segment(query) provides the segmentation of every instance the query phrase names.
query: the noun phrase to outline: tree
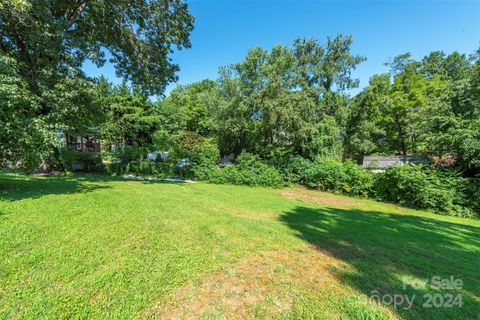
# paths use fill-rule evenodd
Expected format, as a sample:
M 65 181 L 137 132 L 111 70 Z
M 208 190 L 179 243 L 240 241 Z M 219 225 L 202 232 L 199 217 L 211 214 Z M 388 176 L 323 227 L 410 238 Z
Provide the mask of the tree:
M 144 146 L 152 143 L 152 137 L 154 133 L 159 127 L 159 120 L 155 112 L 154 106 L 143 93 L 131 89 L 124 83 L 112 88 L 108 104 L 105 107 L 106 118 L 101 127 L 102 133 L 102 138 L 105 145 L 126 146 L 124 145 Z
M 456 81 L 461 79 L 465 79 L 468 75 L 468 71 L 470 68 L 470 64 L 466 56 L 457 52 L 454 52 L 447 56 L 443 51 L 435 51 L 422 58 L 420 70 L 426 77 L 430 78 L 434 76 L 438 76 L 445 80 Z
M 167 58 L 174 48 L 190 47 L 189 35 L 193 28 L 193 17 L 189 14 L 187 5 L 181 0 L 142 0 L 138 1 L 114 0 L 101 1 L 95 0 L 60 1 L 38 0 L 21 1 L 15 0 L 7 0 L 0 6 L 0 47 L 3 54 L 17 58 L 20 66 L 19 72 L 27 80 L 32 91 L 38 94 L 45 87 L 49 88 L 55 84 L 57 80 L 74 71 L 81 74 L 81 66 L 87 58 L 99 66 L 105 63 L 105 49 L 112 54 L 111 61 L 114 65 L 118 74 L 148 94 L 161 94 L 168 83 L 177 79 L 174 72 L 179 69 Z
M 18 72 L 19 67 L 15 59 L 0 55 L 0 156 L 0 166 L 15 165 L 29 169 L 33 169 L 43 160 L 51 160 L 58 145 L 56 134 L 57 130 L 74 127 L 81 130 L 90 126 L 100 118 L 101 111 L 98 107 L 96 94 L 93 83 L 80 78 L 66 77 L 57 82 L 52 90 L 44 91 L 41 97 L 32 94 L 26 81 Z M 50 110 L 46 115 L 41 112 L 41 102 L 46 103 Z
M 35 111 L 39 107 L 37 98 L 31 95 L 28 89 L 28 84 L 19 75 L 17 69 L 17 65 L 14 59 L 9 58 L 0 55 L 0 166 L 4 167 L 9 165 L 13 165 L 19 163 L 28 168 L 38 164 L 38 157 L 46 152 L 43 147 L 50 139 L 53 141 L 51 134 L 48 134 L 47 126 L 42 119 L 35 119 L 31 117 L 31 113 Z
M 24 129 L 13 115 L 18 115 L 25 124 L 41 126 L 43 130 L 29 130 L 28 141 L 43 141 L 42 148 L 30 148 L 30 143 L 13 145 L 3 144 L 0 163 L 26 163 L 22 154 L 30 154 L 29 150 L 39 150 L 35 159 L 44 159 L 43 147 L 49 146 L 51 155 L 54 151 L 52 145 L 40 132 L 48 131 L 51 137 L 58 128 L 80 131 L 90 126 L 99 124 L 103 120 L 101 98 L 95 94 L 95 84 L 85 76 L 81 68 L 87 58 L 100 67 L 106 62 L 105 51 L 109 51 L 118 75 L 131 82 L 136 91 L 141 91 L 143 96 L 150 94 L 162 94 L 167 84 L 176 79 L 175 72 L 179 69 L 168 57 L 174 48 L 190 47 L 188 38 L 193 26 L 193 17 L 189 14 L 187 5 L 181 0 L 157 0 L 147 1 L 105 0 L 52 1 L 46 0 L 5 0 L 0 3 L 0 56 L 3 66 L 7 64 L 14 67 L 2 68 L 0 73 L 3 78 L 0 89 L 9 99 L 2 102 L 2 114 L 9 114 L 1 120 L 9 131 L 8 136 L 24 136 Z M 12 94 L 12 86 L 17 86 L 22 94 Z
M 182 121 L 184 126 L 184 130 L 197 133 L 206 136 L 212 132 L 214 126 L 213 117 L 214 108 L 216 107 L 214 102 L 217 96 L 217 86 L 215 82 L 211 80 L 203 80 L 203 81 L 191 84 L 187 86 L 179 86 L 173 90 L 170 95 L 165 101 L 166 104 L 171 104 L 175 105 L 182 115 Z
M 360 157 L 366 154 L 379 153 L 397 153 L 405 155 L 415 153 L 422 153 L 441 158 L 446 156 L 456 158 L 458 166 L 468 175 L 474 175 L 479 172 L 480 152 L 478 141 L 478 125 L 480 117 L 480 71 L 478 55 L 473 55 L 469 60 L 465 55 L 454 52 L 448 55 L 440 51 L 435 51 L 426 56 L 420 61 L 414 61 L 409 53 L 397 56 L 388 64 L 391 68 L 390 75 L 377 75 L 371 78 L 370 85 L 352 100 L 348 121 L 345 145 L 348 156 Z
M 468 68 L 464 66 L 464 55 L 455 54 L 453 60 L 457 61 L 456 65 L 461 67 L 456 67 L 449 70 L 463 70 L 460 72 L 455 72 L 454 75 L 461 75 L 459 79 L 455 77 L 450 77 L 448 88 L 437 95 L 437 104 L 433 105 L 425 122 L 424 126 L 428 128 L 426 141 L 427 139 L 430 153 L 438 157 L 446 156 L 454 156 L 457 160 L 459 167 L 463 170 L 466 175 L 474 176 L 480 174 L 480 59 L 480 48 L 476 54 L 472 55 L 471 60 L 474 64 L 468 64 Z
M 385 146 L 385 138 L 386 134 L 385 129 L 382 125 L 383 113 L 381 106 L 385 103 L 384 99 L 391 90 L 390 75 L 388 73 L 371 76 L 369 85 L 351 100 L 348 117 L 346 125 L 346 136 L 344 142 L 346 156 L 360 159 L 366 155 L 389 150 Z
M 259 48 L 249 50 L 244 61 L 223 68 L 220 80 L 220 90 L 224 95 L 224 108 L 220 111 L 222 123 L 230 123 L 231 127 L 225 129 L 221 134 L 229 138 L 224 140 L 236 141 L 230 150 L 237 153 L 243 149 L 266 156 L 272 148 L 283 147 L 292 148 L 296 153 L 309 158 L 324 154 L 341 154 L 342 127 L 345 117 L 347 98 L 343 91 L 357 86 L 359 82 L 351 78 L 351 72 L 364 58 L 350 54 L 351 37 L 338 35 L 334 38 L 328 38 L 325 48 L 313 39 L 297 39 L 292 47 L 277 45 L 269 51 Z M 235 116 L 234 123 L 227 121 Z

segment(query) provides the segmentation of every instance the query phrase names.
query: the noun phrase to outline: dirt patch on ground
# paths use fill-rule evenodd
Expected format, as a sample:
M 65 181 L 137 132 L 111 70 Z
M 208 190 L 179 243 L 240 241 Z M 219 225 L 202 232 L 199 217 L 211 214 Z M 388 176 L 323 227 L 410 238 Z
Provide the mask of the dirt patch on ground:
M 312 248 L 308 247 L 303 250 L 290 250 L 265 252 L 257 255 L 242 259 L 231 265 L 225 270 L 206 275 L 200 283 L 190 283 L 174 292 L 169 302 L 156 305 L 149 313 L 150 317 L 161 319 L 199 319 L 211 317 L 220 317 L 224 319 L 253 318 L 260 316 L 264 318 L 269 318 L 291 309 L 295 294 L 295 290 L 299 288 L 313 292 L 317 291 L 322 287 L 330 287 L 339 285 L 331 271 L 337 268 L 344 268 L 345 264 Z
M 340 207 L 345 207 L 354 205 L 359 204 L 359 201 L 343 196 L 339 196 L 324 192 L 311 190 L 301 187 L 294 187 L 281 191 L 281 195 L 287 198 L 301 201 L 311 203 L 317 204 L 325 206 Z

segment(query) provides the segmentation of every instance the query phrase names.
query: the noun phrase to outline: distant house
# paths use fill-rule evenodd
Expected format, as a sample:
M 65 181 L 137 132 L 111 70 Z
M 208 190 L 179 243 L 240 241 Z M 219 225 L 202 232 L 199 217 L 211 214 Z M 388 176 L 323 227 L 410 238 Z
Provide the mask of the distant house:
M 68 149 L 73 150 L 88 152 L 100 152 L 100 130 L 91 129 L 86 133 L 80 135 L 78 134 L 66 133 L 65 136 L 66 144 Z
M 408 163 L 417 164 L 429 164 L 429 162 L 426 158 L 419 156 L 364 156 L 362 163 L 362 167 L 366 169 L 372 170 L 374 172 L 382 172 L 387 168 L 399 164 L 404 164 Z
M 75 153 L 67 158 L 68 166 L 74 171 L 95 171 L 102 167 L 102 162 L 100 153 L 101 149 L 100 136 L 100 130 L 95 128 L 87 130 L 80 134 L 80 133 L 71 132 L 66 130 L 58 130 L 58 137 L 63 141 L 67 150 L 75 152 Z

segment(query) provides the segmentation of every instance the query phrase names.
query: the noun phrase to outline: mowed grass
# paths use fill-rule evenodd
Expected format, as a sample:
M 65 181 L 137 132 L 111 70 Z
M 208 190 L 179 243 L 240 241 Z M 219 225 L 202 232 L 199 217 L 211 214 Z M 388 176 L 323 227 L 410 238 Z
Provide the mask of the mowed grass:
M 296 188 L 279 190 L 197 183 L 189 184 L 114 180 L 95 176 L 40 178 L 0 175 L 0 318 L 51 319 L 128 319 L 132 318 L 184 319 L 262 318 L 301 319 L 480 319 L 480 221 L 441 216 L 366 200 L 360 200 Z M 410 285 L 433 276 L 445 278 L 453 276 L 464 281 L 461 290 L 436 290 L 427 284 L 414 289 Z M 411 309 L 377 304 L 366 298 L 373 293 L 381 295 L 401 294 L 415 297 Z M 425 308 L 425 294 L 462 294 L 463 306 Z

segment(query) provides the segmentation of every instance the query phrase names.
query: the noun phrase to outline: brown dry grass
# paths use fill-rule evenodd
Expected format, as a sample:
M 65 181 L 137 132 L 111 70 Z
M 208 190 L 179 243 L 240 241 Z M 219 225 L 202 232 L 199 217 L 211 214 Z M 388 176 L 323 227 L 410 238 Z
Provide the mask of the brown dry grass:
M 289 199 L 301 201 L 325 206 L 342 208 L 343 207 L 347 207 L 359 204 L 359 201 L 349 198 L 341 196 L 334 195 L 330 193 L 323 192 L 314 190 L 310 190 L 300 186 L 296 186 L 291 188 L 285 189 L 280 192 L 281 195 Z
M 327 288 L 341 291 L 343 290 L 334 275 L 332 270 L 349 268 L 346 264 L 314 249 L 310 246 L 298 250 L 270 251 L 241 259 L 224 270 L 206 275 L 200 283 L 190 283 L 180 288 L 173 293 L 169 302 L 157 304 L 150 313 L 151 317 L 161 319 L 200 319 L 211 316 L 220 316 L 226 319 L 255 318 L 259 312 L 264 318 L 271 318 L 291 309 L 296 290 L 302 290 L 314 293 L 321 292 Z

